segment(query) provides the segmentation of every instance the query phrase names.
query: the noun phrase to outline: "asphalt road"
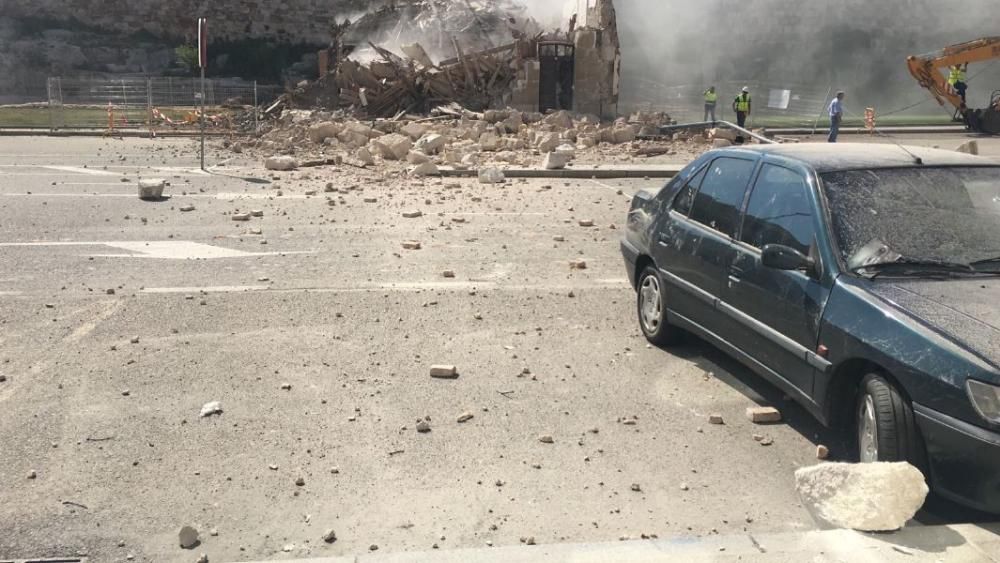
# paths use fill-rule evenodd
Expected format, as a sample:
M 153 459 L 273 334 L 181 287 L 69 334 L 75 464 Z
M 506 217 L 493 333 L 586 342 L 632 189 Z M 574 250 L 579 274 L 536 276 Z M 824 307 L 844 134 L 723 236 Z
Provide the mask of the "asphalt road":
M 843 454 L 838 440 L 770 386 L 697 339 L 671 350 L 649 347 L 639 332 L 617 242 L 631 193 L 657 182 L 535 180 L 488 187 L 469 180 L 415 180 L 345 167 L 270 174 L 252 162 L 233 160 L 202 174 L 190 140 L 0 138 L 0 340 L 0 415 L 0 558 L 90 556 L 92 560 L 193 561 L 203 552 L 215 561 L 342 555 L 377 549 L 393 551 L 538 543 L 611 541 L 624 537 L 783 532 L 815 527 L 793 491 L 793 471 L 815 462 L 816 443 Z M 166 202 L 143 202 L 136 198 L 136 181 L 150 176 L 169 179 Z M 756 427 L 744 418 L 746 407 L 773 404 L 786 415 L 783 424 Z M 198 528 L 202 543 L 193 550 L 179 549 L 177 531 L 184 524 Z M 461 375 L 453 381 L 429 378 L 431 364 L 455 364 Z M 198 411 L 209 401 L 221 401 L 223 414 L 201 418 Z M 263 211 L 248 222 L 232 221 L 233 212 Z M 709 425 L 710 413 L 723 414 L 725 425 Z M 588 268 L 571 271 L 569 261 L 583 258 Z M 210 163 L 233 156 L 213 148 Z M 339 539 L 328 545 L 321 537 L 332 528 Z M 421 250 L 404 250 L 404 240 L 420 241 Z M 431 432 L 417 433 L 417 420 L 429 421 Z M 763 447 L 754 433 L 774 440 Z

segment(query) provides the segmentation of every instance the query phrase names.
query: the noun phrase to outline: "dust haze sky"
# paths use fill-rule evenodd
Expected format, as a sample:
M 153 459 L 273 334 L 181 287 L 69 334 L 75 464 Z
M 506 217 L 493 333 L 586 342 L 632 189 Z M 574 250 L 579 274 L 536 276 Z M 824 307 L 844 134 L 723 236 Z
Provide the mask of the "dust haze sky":
M 653 79 L 667 86 L 728 81 L 759 81 L 771 83 L 811 84 L 824 91 L 828 87 L 845 89 L 856 108 L 872 105 L 889 110 L 923 100 L 924 92 L 906 71 L 906 55 L 930 52 L 945 46 L 1000 33 L 1000 13 L 994 0 L 615 0 L 623 53 L 623 98 L 635 97 L 639 78 Z M 983 107 L 993 89 L 1000 89 L 1000 63 L 973 65 L 972 102 Z M 562 3 L 554 0 L 523 0 L 537 18 L 562 26 Z M 925 113 L 940 111 L 932 101 L 912 110 Z

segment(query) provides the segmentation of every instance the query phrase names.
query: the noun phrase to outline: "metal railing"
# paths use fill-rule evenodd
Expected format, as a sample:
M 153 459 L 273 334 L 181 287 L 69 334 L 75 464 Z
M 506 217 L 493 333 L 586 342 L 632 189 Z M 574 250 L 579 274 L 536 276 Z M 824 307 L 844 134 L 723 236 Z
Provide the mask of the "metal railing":
M 32 100 L 16 105 L 0 106 L 0 127 L 11 127 L 47 129 L 52 132 L 89 129 L 143 131 L 153 134 L 165 131 L 197 131 L 199 127 L 201 81 L 196 78 L 154 77 L 156 78 L 124 76 L 111 78 L 90 78 L 84 79 L 53 77 L 48 79 L 44 100 Z M 259 131 L 259 108 L 277 98 L 282 92 L 281 87 L 264 85 L 236 79 L 212 79 L 205 81 L 205 119 L 209 131 L 252 133 Z

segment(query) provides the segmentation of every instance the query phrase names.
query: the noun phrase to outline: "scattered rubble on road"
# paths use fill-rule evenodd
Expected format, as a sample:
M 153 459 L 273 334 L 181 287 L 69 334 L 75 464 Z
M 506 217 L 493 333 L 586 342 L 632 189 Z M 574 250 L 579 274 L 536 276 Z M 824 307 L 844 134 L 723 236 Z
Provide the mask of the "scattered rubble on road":
M 796 488 L 803 503 L 818 521 L 831 526 L 873 532 L 899 530 L 913 517 L 923 504 L 929 491 L 923 474 L 909 463 L 865 463 L 859 464 L 823 463 L 795 471 Z

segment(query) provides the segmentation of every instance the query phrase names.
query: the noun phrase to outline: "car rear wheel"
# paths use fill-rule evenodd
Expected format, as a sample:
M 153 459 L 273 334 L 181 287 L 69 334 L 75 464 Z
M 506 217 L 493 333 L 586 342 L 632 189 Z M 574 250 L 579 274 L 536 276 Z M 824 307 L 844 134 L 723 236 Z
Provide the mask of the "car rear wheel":
M 648 266 L 640 273 L 637 289 L 637 307 L 640 327 L 647 340 L 656 345 L 666 345 L 674 343 L 677 339 L 676 330 L 669 326 L 666 319 L 666 311 L 664 287 L 656 269 L 652 266 Z
M 924 445 L 918 430 L 910 402 L 889 380 L 875 373 L 866 375 L 862 381 L 856 411 L 857 447 L 859 462 L 892 462 L 905 461 L 922 470 L 924 466 Z

